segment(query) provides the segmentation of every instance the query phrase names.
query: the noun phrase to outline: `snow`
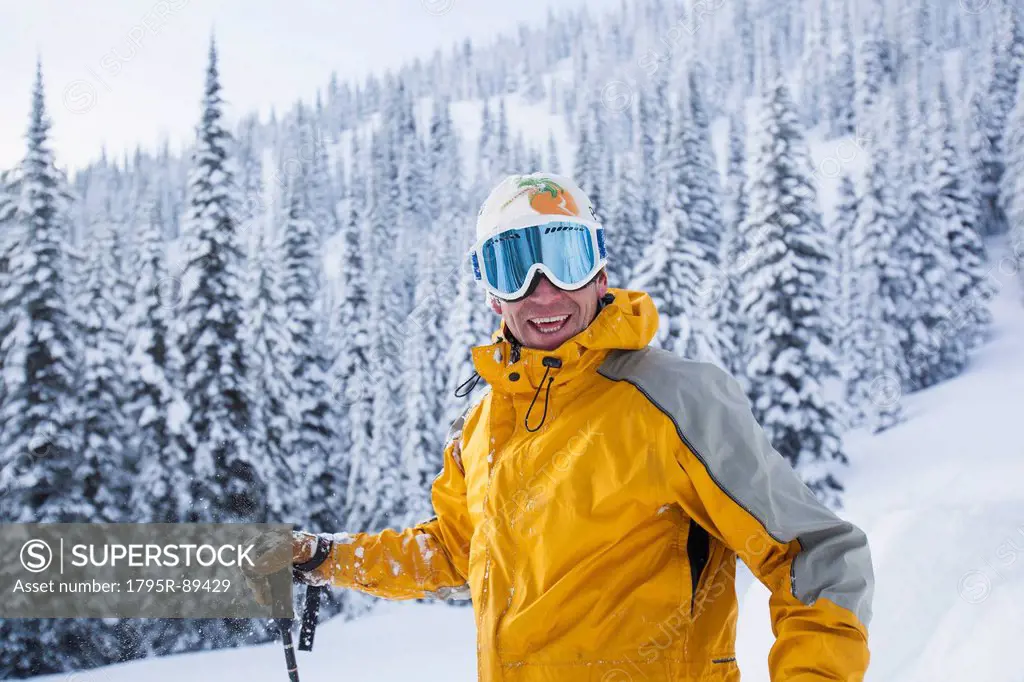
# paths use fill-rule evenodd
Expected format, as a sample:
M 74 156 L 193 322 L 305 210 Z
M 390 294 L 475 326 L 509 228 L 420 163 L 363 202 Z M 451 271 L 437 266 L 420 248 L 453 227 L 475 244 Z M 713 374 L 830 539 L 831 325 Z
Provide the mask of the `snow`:
M 1012 274 L 999 275 L 999 251 L 994 251 L 992 272 L 1003 288 L 992 304 L 995 321 L 992 338 L 962 377 L 902 398 L 908 422 L 875 436 L 854 432 L 846 439 L 845 449 L 851 461 L 844 515 L 868 532 L 876 574 L 876 590 L 870 635 L 872 661 L 867 680 L 910 682 L 983 679 L 993 682 L 1020 682 L 1020 671 L 1008 655 L 1024 630 L 1024 612 L 1010 605 L 1024 603 L 1024 466 L 1018 438 L 1008 430 L 1016 423 L 1024 381 L 1024 312 L 1021 293 Z M 742 598 L 737 655 L 746 680 L 767 680 L 766 656 L 773 640 L 770 631 L 755 624 L 768 622 L 767 590 L 747 574 L 742 578 L 749 586 Z
M 870 638 L 872 660 L 867 682 L 923 682 L 984 679 L 988 682 L 1021 682 L 1019 667 L 1014 658 L 1024 623 L 1024 460 L 1015 428 L 1024 387 L 1024 298 L 1013 270 L 1002 265 L 1006 246 L 992 245 L 992 277 L 1002 288 L 993 302 L 993 334 L 962 377 L 902 398 L 908 421 L 876 436 L 853 431 L 843 445 L 851 461 L 844 516 L 868 532 L 877 578 Z M 301 679 L 371 679 L 377 682 L 476 680 L 474 617 L 471 609 L 432 604 L 382 602 L 368 617 L 345 623 L 333 620 L 320 626 L 313 653 L 298 653 Z M 168 682 L 184 679 L 243 679 L 249 682 L 286 679 L 280 641 L 244 649 L 178 655 L 74 673 L 75 682 Z M 767 590 L 741 566 L 736 578 L 740 605 L 737 656 L 745 681 L 768 682 L 767 655 L 773 641 L 769 619 Z M 38 678 L 42 682 L 67 682 L 67 674 Z
M 372 680 L 376 682 L 419 680 L 476 680 L 474 620 L 470 608 L 453 608 L 439 604 L 392 603 L 382 605 L 373 613 L 355 623 L 328 622 L 318 626 L 313 652 L 296 652 L 301 680 Z M 152 682 L 177 682 L 181 680 L 244 680 L 248 682 L 276 682 L 288 679 L 282 644 L 277 641 L 254 647 L 189 654 L 105 667 L 97 670 L 34 678 L 42 682 L 137 682 L 140 678 Z

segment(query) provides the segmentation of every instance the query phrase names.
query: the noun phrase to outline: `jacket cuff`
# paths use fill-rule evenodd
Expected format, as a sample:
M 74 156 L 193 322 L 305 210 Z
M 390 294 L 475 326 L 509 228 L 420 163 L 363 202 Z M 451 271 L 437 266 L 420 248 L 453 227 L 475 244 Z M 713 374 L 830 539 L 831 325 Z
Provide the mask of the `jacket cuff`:
M 301 574 L 306 574 L 316 570 L 329 556 L 333 545 L 333 540 L 328 536 L 322 534 L 318 536 L 316 549 L 312 557 L 307 561 L 297 564 L 293 564 L 294 573 Z

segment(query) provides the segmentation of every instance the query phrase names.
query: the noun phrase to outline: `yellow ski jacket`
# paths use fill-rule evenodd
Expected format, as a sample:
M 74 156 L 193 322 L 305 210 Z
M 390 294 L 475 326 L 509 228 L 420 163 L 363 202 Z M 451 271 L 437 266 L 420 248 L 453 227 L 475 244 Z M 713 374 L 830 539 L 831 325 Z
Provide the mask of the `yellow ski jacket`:
M 479 679 L 488 682 L 653 682 L 740 679 L 734 655 L 737 609 L 734 581 L 737 555 L 771 591 L 770 610 L 776 641 L 768 658 L 773 682 L 861 681 L 868 664 L 867 627 L 871 613 L 873 571 L 865 534 L 821 505 L 765 437 L 736 381 L 720 368 L 647 347 L 659 323 L 655 305 L 647 293 L 612 288 L 612 297 L 589 327 L 553 351 L 512 347 L 504 323 L 489 344 L 472 349 L 474 365 L 491 389 L 451 427 L 441 473 L 431 486 L 435 517 L 408 530 L 365 534 L 334 533 L 326 560 L 304 576 L 307 582 L 353 588 L 393 600 L 452 595 L 468 587 L 476 616 Z

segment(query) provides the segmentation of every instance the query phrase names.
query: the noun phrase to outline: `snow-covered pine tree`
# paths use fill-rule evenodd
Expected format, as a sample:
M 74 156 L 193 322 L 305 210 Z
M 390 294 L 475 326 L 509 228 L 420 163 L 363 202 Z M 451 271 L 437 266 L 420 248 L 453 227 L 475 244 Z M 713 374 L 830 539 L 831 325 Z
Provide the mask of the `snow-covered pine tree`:
M 656 117 L 661 110 L 661 106 L 655 105 L 653 110 L 649 103 L 651 99 L 641 92 L 637 96 L 637 113 L 633 146 L 638 164 L 638 183 L 636 191 L 642 202 L 643 232 L 653 236 L 657 222 L 657 210 L 655 189 L 657 185 L 657 160 L 659 152 L 662 148 L 659 135 L 659 121 Z
M 485 384 L 479 381 L 469 395 L 456 396 L 456 389 L 475 375 L 470 352 L 471 347 L 487 342 L 494 323 L 493 316 L 487 307 L 485 295 L 474 280 L 465 255 L 476 238 L 470 218 L 475 201 L 470 198 L 460 184 L 459 141 L 457 130 L 449 123 L 447 127 L 450 140 L 444 166 L 451 170 L 438 174 L 440 179 L 455 178 L 451 183 L 445 181 L 439 191 L 444 200 L 436 228 L 444 237 L 449 258 L 446 262 L 444 276 L 438 289 L 437 306 L 438 324 L 444 331 L 446 340 L 437 357 L 438 367 L 442 367 L 441 385 L 442 397 L 439 427 L 442 437 L 450 425 L 466 408 L 467 400 L 477 400 Z M 553 135 L 549 135 L 550 153 L 556 154 Z
M 345 495 L 347 520 L 359 521 L 350 512 L 365 467 L 372 465 L 373 397 L 371 378 L 372 354 L 369 301 L 370 273 L 374 263 L 367 202 L 369 197 L 366 181 L 366 165 L 357 134 L 353 134 L 351 180 L 346 205 L 347 217 L 342 227 L 342 259 L 338 285 L 339 297 L 332 312 L 334 362 L 331 369 L 332 391 L 341 413 L 339 448 L 344 453 L 347 466 L 336 466 L 339 476 L 346 476 Z M 311 500 L 312 527 L 320 531 L 330 531 L 334 526 L 339 510 L 325 500 Z
M 550 173 L 559 174 L 561 165 L 559 158 L 559 153 L 553 132 L 549 132 L 547 147 L 547 154 L 546 161 L 547 167 L 544 169 L 533 169 L 537 171 L 545 170 Z
M 690 125 L 682 127 L 683 163 L 680 179 L 688 188 L 686 211 L 688 218 L 687 230 L 683 236 L 689 248 L 699 255 L 702 266 L 702 278 L 695 292 L 696 307 L 691 309 L 691 316 L 700 329 L 694 357 L 727 366 L 735 351 L 722 323 L 726 317 L 724 291 L 726 275 L 720 266 L 721 240 L 723 230 L 721 181 L 711 144 L 711 134 L 699 64 L 692 61 L 688 73 L 687 98 L 683 101 L 689 109 Z
M 69 234 L 63 197 L 66 180 L 55 166 L 49 140 L 50 123 L 45 106 L 41 66 L 37 66 L 25 157 L 20 165 L 20 191 L 13 219 L 8 221 L 10 247 L 5 286 L 0 293 L 0 360 L 5 384 L 0 405 L 0 487 L 9 491 L 0 498 L 0 519 L 6 522 L 90 521 L 91 513 L 79 514 L 83 501 L 73 478 L 74 455 L 80 450 L 76 432 L 78 349 L 67 304 L 65 251 Z
M 850 276 L 844 280 L 848 287 L 848 302 L 843 308 L 847 315 L 840 342 L 852 424 L 862 423 L 876 433 L 901 421 L 901 369 L 902 353 L 896 324 L 898 299 L 905 277 L 896 258 L 897 213 L 890 175 L 888 146 L 881 139 L 869 146 L 869 159 L 860 188 L 855 200 L 856 212 L 854 224 L 839 245 L 840 252 L 849 255 Z
M 422 249 L 424 235 L 430 234 L 434 213 L 431 171 L 431 153 L 426 147 L 414 119 L 411 100 L 404 105 L 405 113 L 394 133 L 399 147 L 397 179 L 399 197 L 398 216 L 401 235 L 399 243 L 403 255 Z M 405 284 L 411 288 L 415 286 L 414 277 L 410 275 Z M 415 262 L 415 255 L 408 255 L 410 266 Z
M 322 244 L 335 235 L 339 228 L 336 207 L 338 197 L 335 179 L 332 175 L 328 151 L 329 140 L 326 134 L 328 129 L 324 110 L 318 91 L 314 112 L 314 116 L 309 125 L 311 144 L 309 164 L 309 196 L 311 219 L 316 227 L 318 240 Z M 318 314 L 322 315 L 322 310 L 318 307 Z
M 929 56 L 932 44 L 931 18 L 927 3 L 920 0 L 909 0 L 900 4 L 896 13 L 897 33 L 896 49 L 898 53 L 898 71 L 900 76 L 908 82 L 919 82 L 922 78 L 922 71 Z
M 835 208 L 835 218 L 829 229 L 835 240 L 837 248 L 835 279 L 829 288 L 829 294 L 836 300 L 835 326 L 833 337 L 837 355 L 839 371 L 845 386 L 847 401 L 839 406 L 844 409 L 843 422 L 848 427 L 862 423 L 857 391 L 860 387 L 856 380 L 865 363 L 857 354 L 862 348 L 856 344 L 859 340 L 856 333 L 864 322 L 861 315 L 855 315 L 855 298 L 859 293 L 854 284 L 865 278 L 859 273 L 854 271 L 853 260 L 854 231 L 857 221 L 857 195 L 852 179 L 845 172 L 840 179 L 838 199 Z
M 729 133 L 727 153 L 726 174 L 723 180 L 724 199 L 723 206 L 723 220 L 727 223 L 739 224 L 746 217 L 747 209 L 747 201 L 745 191 L 746 169 L 746 145 L 747 135 L 745 111 L 741 110 L 730 115 L 729 120 Z
M 482 110 L 480 130 L 476 153 L 476 180 L 481 190 L 490 187 L 491 179 L 495 176 L 493 153 L 494 141 L 496 134 L 494 121 L 492 117 L 489 100 L 484 99 Z
M 129 435 L 124 410 L 126 396 L 125 333 L 119 313 L 119 301 L 115 300 L 117 280 L 121 277 L 117 260 L 120 225 L 107 221 L 95 222 L 87 240 L 83 287 L 76 298 L 77 335 L 82 344 L 82 372 L 78 388 L 80 407 L 78 415 L 83 445 L 74 474 L 90 506 L 81 512 L 95 514 L 90 520 L 114 523 L 124 521 L 124 501 L 128 499 L 136 472 L 130 463 L 137 455 L 128 448 Z
M 402 310 L 390 332 L 399 353 L 388 361 L 394 365 L 396 386 L 403 387 L 393 397 L 404 418 L 395 428 L 401 432 L 395 440 L 399 489 L 402 509 L 391 523 L 400 524 L 424 520 L 422 506 L 413 510 L 412 505 L 425 502 L 429 508 L 429 485 L 424 499 L 421 483 L 424 476 L 431 480 L 436 473 L 442 433 L 436 424 L 444 400 L 436 370 L 440 355 L 437 301 L 434 294 L 440 269 L 440 247 L 446 240 L 435 238 L 434 202 L 444 201 L 441 188 L 436 183 L 450 180 L 432 175 L 434 160 L 453 171 L 458 164 L 449 158 L 448 138 L 451 124 L 446 102 L 436 111 L 437 127 L 432 131 L 443 139 L 430 141 L 440 146 L 428 153 L 415 125 L 410 102 L 401 125 L 394 133 L 401 150 L 397 181 L 400 188 L 399 224 L 406 238 L 406 277 L 397 284 L 403 288 Z M 520 133 L 508 163 L 520 164 L 525 153 L 524 142 Z M 503 99 L 499 115 L 499 138 L 509 136 Z M 413 347 L 426 342 L 425 348 Z
M 745 192 L 746 170 L 746 135 L 745 116 L 741 113 L 734 113 L 730 118 L 727 168 L 724 186 L 723 225 L 719 257 L 723 276 L 719 325 L 728 347 L 734 351 L 723 359 L 727 369 L 735 375 L 739 381 L 744 381 L 743 364 L 746 354 L 744 347 L 745 325 L 740 309 L 739 274 L 741 266 L 748 256 L 746 247 L 743 242 L 740 227 L 747 215 L 747 200 Z
M 541 156 L 541 151 L 539 147 L 531 146 L 527 153 L 525 166 L 523 167 L 532 172 L 536 172 L 544 167 Z
M 306 522 L 306 499 L 320 499 L 340 512 L 345 503 L 338 497 L 342 487 L 335 471 L 328 466 L 336 448 L 335 417 L 328 382 L 322 371 L 326 363 L 321 338 L 317 335 L 316 296 L 320 276 L 319 259 L 319 229 L 309 217 L 314 213 L 297 187 L 292 187 L 288 197 L 287 221 L 281 230 L 281 244 L 276 250 L 280 258 L 280 309 L 284 316 L 282 362 L 286 375 L 284 408 L 289 421 L 282 444 L 283 459 L 271 462 L 274 478 L 269 487 L 279 489 L 274 497 L 284 504 L 284 521 Z
M 656 233 L 661 220 L 662 204 L 660 199 L 665 193 L 665 168 L 669 163 L 666 156 L 673 143 L 675 120 L 674 97 L 669 87 L 667 68 L 663 68 L 654 73 L 653 80 L 652 96 L 646 99 L 650 118 L 647 128 L 651 136 L 650 153 L 648 154 L 646 134 L 641 132 L 640 146 L 644 149 L 645 171 L 641 178 L 643 182 L 643 195 L 652 198 L 648 214 L 651 235 Z M 642 130 L 644 124 L 641 117 L 639 124 Z
M 510 174 L 514 172 L 522 172 L 528 168 L 528 155 L 524 136 L 522 131 L 518 131 L 513 144 L 508 167 Z
M 394 145 L 401 143 L 390 130 L 381 135 L 374 135 L 371 144 L 372 169 L 370 180 L 367 219 L 372 237 L 371 252 L 380 256 L 372 261 L 369 282 L 369 326 L 374 342 L 369 360 L 370 384 L 372 392 L 372 423 L 371 458 L 361 463 L 354 497 L 350 501 L 350 515 L 347 527 L 359 530 L 377 530 L 402 521 L 403 508 L 399 487 L 399 429 L 401 410 L 398 398 L 402 393 L 399 381 L 401 350 L 404 340 L 398 330 L 404 314 L 401 303 L 408 292 L 403 290 L 393 262 L 402 255 L 394 253 L 394 245 L 397 241 L 396 224 L 398 218 L 397 201 L 390 195 L 397 182 L 397 157 Z
M 517 74 L 517 91 L 526 103 L 530 104 L 534 104 L 543 100 L 546 95 L 541 73 L 538 69 L 530 67 L 530 60 L 527 58 L 522 58 L 519 62 L 519 66 Z
M 801 59 L 801 109 L 802 115 L 808 126 L 813 126 L 823 120 L 828 112 L 823 110 L 823 103 L 827 102 L 827 91 L 830 64 L 832 60 L 830 42 L 831 28 L 830 30 L 829 0 L 813 0 L 810 18 L 805 28 L 803 53 Z
M 834 266 L 831 246 L 821 223 L 806 144 L 786 86 L 778 76 L 763 96 L 757 125 L 758 137 L 752 142 L 747 189 L 749 213 L 741 228 L 752 255 L 741 269 L 741 313 L 748 322 L 750 354 L 746 372 L 753 412 L 776 448 L 792 463 L 807 485 L 824 501 L 835 505 L 843 488 L 838 478 L 837 465 L 847 462 L 841 449 L 837 408 L 828 398 L 823 385 L 838 374 L 829 345 L 828 311 L 833 302 L 826 298 L 825 287 Z
M 854 133 L 856 120 L 854 106 L 856 91 L 856 77 L 855 73 L 853 28 L 849 0 L 839 0 L 841 8 L 838 18 L 838 26 L 834 26 L 832 57 L 829 63 L 827 88 L 828 92 L 828 104 L 829 132 L 832 137 L 840 137 Z
M 1001 197 L 1010 228 L 1010 247 L 1011 257 L 1015 259 L 1022 283 L 1024 280 L 1024 87 L 1020 87 L 1017 101 L 1007 123 L 1006 146 L 1008 153 L 1006 159 L 1006 171 L 1002 180 Z M 982 112 L 977 112 L 975 117 L 980 117 Z
M 881 0 L 869 0 L 865 14 L 867 25 L 857 44 L 855 83 L 855 105 L 856 119 L 859 126 L 865 125 L 873 112 L 875 104 L 888 81 L 887 63 L 889 58 L 888 51 L 889 44 L 886 39 L 883 22 L 884 18 L 884 10 Z
M 280 243 L 268 237 L 266 227 L 256 222 L 252 228 L 254 241 L 247 272 L 244 323 L 247 370 L 247 389 L 250 405 L 249 445 L 253 460 L 258 462 L 267 476 L 267 515 L 270 522 L 299 522 L 288 515 L 294 510 L 293 499 L 302 494 L 297 488 L 297 478 L 291 464 L 292 453 L 285 446 L 295 421 L 293 417 L 291 361 L 296 354 L 290 346 L 289 322 L 281 284 L 283 261 Z
M 442 208 L 441 198 L 437 196 L 437 186 L 443 186 L 445 179 L 436 177 L 440 168 L 447 160 L 451 120 L 450 115 L 450 108 L 451 100 L 444 97 L 439 97 L 434 99 L 431 110 L 431 117 L 426 131 L 427 137 L 425 144 L 425 165 L 428 175 L 427 179 L 434 184 L 433 191 L 429 192 L 425 199 L 430 219 L 436 221 Z M 431 225 L 430 230 L 435 226 Z
M 851 347 L 852 338 L 849 333 L 854 321 L 852 311 L 854 273 L 852 263 L 853 254 L 851 249 L 857 217 L 857 197 L 855 187 L 850 176 L 844 172 L 840 179 L 832 224 L 828 227 L 837 246 L 836 253 L 832 293 L 835 301 L 835 330 L 833 336 L 840 374 L 846 382 L 848 398 L 850 391 L 850 359 L 853 355 Z
M 653 235 L 648 233 L 643 214 L 644 198 L 638 191 L 640 183 L 638 175 L 639 166 L 634 151 L 628 151 L 620 157 L 613 184 L 614 193 L 611 213 L 605 227 L 609 263 L 607 268 L 610 287 L 629 288 L 635 268 L 643 256 L 644 250 Z
M 1013 152 L 1003 141 L 1007 128 L 1007 119 L 1016 101 L 1024 57 L 1024 33 L 1018 11 L 1008 3 L 1000 3 L 996 37 L 993 43 L 992 72 L 984 98 L 984 110 L 976 125 L 972 141 L 972 152 L 978 166 L 979 182 L 979 232 L 983 237 L 1007 232 L 1008 225 L 999 192 L 1005 170 L 1006 155 Z
M 261 156 L 262 150 L 257 128 L 259 122 L 257 116 L 251 115 L 244 118 L 240 123 L 237 144 L 237 153 L 239 173 L 238 181 L 241 197 L 238 213 L 247 246 L 251 242 L 256 231 L 255 221 L 263 218 L 266 209 L 262 183 L 263 167 Z
M 469 235 L 459 228 L 465 219 L 470 204 L 465 195 L 464 178 L 460 153 L 461 142 L 451 116 L 450 102 L 445 101 L 437 112 L 438 125 L 432 130 L 431 143 L 434 152 L 430 174 L 434 184 L 432 195 L 436 202 L 437 210 L 434 217 L 432 241 L 436 242 L 437 287 L 428 294 L 429 300 L 416 305 L 428 305 L 426 314 L 436 331 L 437 338 L 434 347 L 428 348 L 430 377 L 428 381 L 429 389 L 436 397 L 432 407 L 437 411 L 431 416 L 435 427 L 436 444 L 440 448 L 448 426 L 444 419 L 451 397 L 448 390 L 450 368 L 447 358 L 454 330 L 448 328 L 448 310 L 457 294 L 461 262 L 470 245 L 466 240 Z M 442 452 L 437 450 L 435 463 L 440 464 Z
M 580 117 L 575 127 L 577 132 L 575 149 L 573 179 L 587 194 L 591 201 L 599 221 L 606 222 L 606 215 L 608 211 L 607 199 L 604 195 L 605 188 L 603 178 L 606 167 L 604 151 L 605 139 L 603 134 L 605 129 L 601 104 L 593 101 L 590 105 L 580 111 Z
M 130 448 L 135 452 L 139 464 L 138 473 L 129 498 L 129 514 L 133 522 L 174 523 L 184 518 L 191 501 L 186 498 L 190 483 L 185 476 L 187 455 L 180 450 L 181 441 L 176 438 L 185 407 L 183 399 L 177 392 L 180 358 L 175 357 L 176 347 L 170 342 L 169 319 L 176 303 L 173 282 L 168 275 L 162 230 L 164 221 L 157 193 L 151 191 L 145 200 L 137 222 L 139 259 L 133 300 L 124 318 L 127 345 L 126 362 L 125 412 L 131 437 Z
M 737 0 L 733 4 L 733 23 L 736 39 L 734 43 L 729 46 L 729 56 L 733 61 L 731 71 L 733 86 L 738 88 L 741 99 L 751 94 L 755 79 L 754 44 L 751 15 L 751 0 Z
M 500 177 L 512 173 L 512 165 L 511 136 L 508 121 L 505 97 L 499 97 L 499 109 L 493 156 L 493 168 Z
M 13 251 L 18 242 L 17 235 L 17 226 L 14 219 L 16 215 L 20 190 L 13 171 L 0 171 L 0 292 L 4 291 L 9 287 L 10 263 Z M 0 405 L 3 405 L 6 384 L 3 371 L 4 352 L 0 344 Z M 0 331 L 6 331 L 8 310 L 0 306 Z M 0 442 L 3 442 L 4 423 L 0 421 Z
M 691 230 L 687 208 L 690 204 L 690 187 L 685 181 L 685 142 L 692 133 L 693 121 L 688 101 L 684 99 L 677 108 L 669 145 L 660 155 L 661 197 L 657 229 L 633 275 L 631 286 L 648 291 L 658 308 L 660 321 L 658 332 L 652 344 L 685 357 L 695 357 L 699 351 L 700 319 L 699 293 L 709 273 L 703 259 L 706 254 L 703 242 L 687 240 Z
M 425 521 L 431 516 L 430 485 L 440 470 L 440 450 L 443 446 L 438 434 L 442 429 L 435 419 L 436 405 L 442 396 L 435 391 L 432 382 L 432 352 L 439 344 L 437 321 L 434 309 L 439 303 L 433 295 L 436 288 L 433 255 L 426 247 L 418 252 L 417 281 L 413 314 L 406 318 L 401 328 L 406 341 L 402 348 L 401 367 L 401 401 L 404 418 L 401 424 L 401 495 L 404 499 L 405 524 L 409 525 Z
M 183 391 L 189 408 L 184 430 L 183 448 L 192 455 L 188 474 L 191 479 L 190 495 L 193 505 L 186 521 L 253 522 L 265 519 L 266 486 L 247 446 L 250 412 L 246 389 L 246 357 L 241 341 L 243 312 L 242 291 L 244 253 L 241 245 L 236 214 L 237 189 L 228 152 L 231 136 L 224 126 L 216 47 L 211 39 L 201 120 L 198 126 L 187 193 L 184 233 L 186 262 L 178 341 L 183 361 Z
M 487 305 L 487 296 L 475 281 L 467 259 L 463 258 L 459 264 L 456 295 L 448 309 L 447 326 L 451 334 L 446 361 L 449 368 L 446 395 L 447 401 L 443 425 L 450 425 L 464 412 L 468 403 L 479 399 L 485 394 L 486 385 L 476 373 L 470 350 L 476 346 L 489 343 L 491 333 L 501 324 Z M 472 222 L 464 219 L 451 226 L 469 235 L 473 235 Z
M 885 322 L 885 309 L 879 306 L 879 291 L 875 272 L 861 268 L 862 277 L 857 277 L 850 307 L 853 312 L 855 322 L 848 331 L 850 347 L 849 369 L 845 378 L 847 382 L 847 398 L 851 413 L 849 425 L 862 425 L 873 433 L 879 433 L 903 421 L 903 413 L 901 403 L 900 377 L 894 369 L 901 360 L 898 336 L 893 326 Z M 859 267 L 872 258 L 861 245 L 854 259 Z
M 950 314 L 950 321 L 954 328 L 949 330 L 946 343 L 959 343 L 967 353 L 979 346 L 987 337 L 991 321 L 989 302 L 995 292 L 987 277 L 987 255 L 984 243 L 977 231 L 976 203 L 969 193 L 964 179 L 968 174 L 969 160 L 962 154 L 952 113 L 952 106 L 944 79 L 940 79 L 936 99 L 930 106 L 927 130 L 929 183 L 937 196 L 940 219 L 947 227 L 947 244 L 952 260 L 953 274 L 950 284 L 954 302 Z
M 905 273 L 897 305 L 897 324 L 903 355 L 901 373 L 907 389 L 912 391 L 924 388 L 959 374 L 966 362 L 966 354 L 963 348 L 945 343 L 952 330 L 951 313 L 957 305 L 952 280 L 954 268 L 947 237 L 950 227 L 940 208 L 935 189 L 929 181 L 927 161 L 918 154 L 908 159 L 906 206 L 898 221 L 895 245 L 895 255 Z M 909 145 L 912 150 L 923 147 L 923 141 L 916 130 Z

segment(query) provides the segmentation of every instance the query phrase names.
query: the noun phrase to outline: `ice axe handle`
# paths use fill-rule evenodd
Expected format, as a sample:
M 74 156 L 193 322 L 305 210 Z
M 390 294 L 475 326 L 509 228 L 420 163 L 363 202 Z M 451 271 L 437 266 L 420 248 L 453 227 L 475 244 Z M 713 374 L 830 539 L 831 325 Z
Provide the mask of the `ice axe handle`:
M 286 664 L 290 682 L 299 682 L 299 679 L 291 629 L 292 623 L 292 619 L 282 618 L 276 619 L 281 634 L 285 652 Z
M 281 634 L 284 650 L 287 668 L 290 682 L 299 682 L 293 639 L 292 628 L 293 618 L 275 618 L 274 620 Z M 271 597 L 275 604 L 278 599 L 283 599 L 284 593 L 280 593 L 281 587 L 277 585 L 275 580 L 270 580 L 271 592 Z
M 309 585 L 306 589 L 304 607 L 298 647 L 300 651 L 312 651 L 313 641 L 318 621 L 321 599 L 325 587 Z

